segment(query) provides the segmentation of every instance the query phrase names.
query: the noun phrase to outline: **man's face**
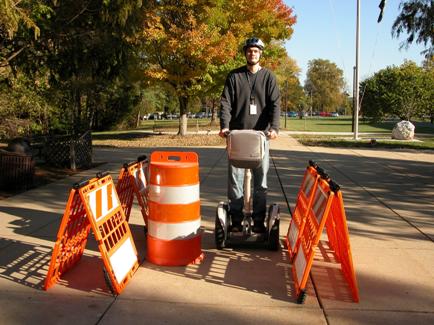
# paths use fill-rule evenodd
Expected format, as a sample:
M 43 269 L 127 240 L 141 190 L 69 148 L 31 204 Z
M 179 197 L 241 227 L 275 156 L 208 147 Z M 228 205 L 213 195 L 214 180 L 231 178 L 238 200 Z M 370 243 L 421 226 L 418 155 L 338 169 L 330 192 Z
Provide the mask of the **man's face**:
M 250 65 L 254 65 L 258 63 L 262 52 L 259 48 L 255 47 L 250 47 L 246 49 L 246 53 L 245 54 L 247 62 Z

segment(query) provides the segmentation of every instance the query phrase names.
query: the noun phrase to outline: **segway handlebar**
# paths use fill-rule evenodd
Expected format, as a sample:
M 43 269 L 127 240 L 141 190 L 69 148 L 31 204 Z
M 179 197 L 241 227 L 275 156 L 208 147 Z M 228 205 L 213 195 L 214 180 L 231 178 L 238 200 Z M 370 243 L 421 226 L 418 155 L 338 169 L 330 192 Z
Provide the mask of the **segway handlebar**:
M 270 139 L 271 132 L 269 131 L 259 131 L 257 132 L 262 132 L 268 140 L 269 139 Z M 228 137 L 231 132 L 230 130 L 226 130 L 226 131 L 222 133 L 225 138 Z

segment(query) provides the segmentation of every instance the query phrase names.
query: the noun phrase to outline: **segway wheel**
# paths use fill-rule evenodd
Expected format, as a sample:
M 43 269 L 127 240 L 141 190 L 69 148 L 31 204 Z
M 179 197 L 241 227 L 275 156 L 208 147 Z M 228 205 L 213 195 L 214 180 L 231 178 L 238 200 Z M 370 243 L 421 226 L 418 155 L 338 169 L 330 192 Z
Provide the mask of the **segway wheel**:
M 277 218 L 271 228 L 270 233 L 269 231 L 268 246 L 269 250 L 274 251 L 278 251 L 280 246 L 279 231 L 280 233 L 280 220 L 278 219 Z

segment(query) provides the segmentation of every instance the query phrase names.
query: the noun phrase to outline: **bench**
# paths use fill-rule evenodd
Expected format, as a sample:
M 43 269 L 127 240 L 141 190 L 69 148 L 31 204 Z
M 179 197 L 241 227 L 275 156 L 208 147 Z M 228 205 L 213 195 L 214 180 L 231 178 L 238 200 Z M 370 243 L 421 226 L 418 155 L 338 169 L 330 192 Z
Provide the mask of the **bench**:
M 19 153 L 12 152 L 4 150 L 0 150 L 0 188 L 6 189 L 29 188 L 33 184 L 33 180 L 35 172 L 35 163 L 32 156 L 27 154 Z

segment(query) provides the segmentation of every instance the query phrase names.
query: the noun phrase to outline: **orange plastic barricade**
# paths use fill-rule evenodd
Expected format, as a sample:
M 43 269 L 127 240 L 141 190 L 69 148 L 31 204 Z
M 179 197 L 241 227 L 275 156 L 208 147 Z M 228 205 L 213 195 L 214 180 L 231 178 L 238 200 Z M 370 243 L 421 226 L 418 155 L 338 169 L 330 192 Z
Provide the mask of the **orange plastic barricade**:
M 121 169 L 116 186 L 116 190 L 118 194 L 121 204 L 126 216 L 126 220 L 128 221 L 130 216 L 134 195 L 136 196 L 145 224 L 145 230 L 147 226 L 149 211 L 147 200 L 148 181 L 147 179 L 149 163 L 146 156 L 139 156 L 135 162 L 125 163 Z
M 353 263 L 348 229 L 346 221 L 346 217 L 342 193 L 338 185 L 334 183 L 332 183 L 333 190 L 335 193 L 327 220 L 325 225 L 330 248 L 334 251 L 337 259 L 341 265 L 342 272 L 351 290 L 353 300 L 358 303 L 359 299 L 359 296 L 357 283 Z
M 310 209 L 312 204 L 313 198 L 315 192 L 319 177 L 316 167 L 317 167 L 313 161 L 309 161 L 309 165 L 306 170 L 304 176 L 303 181 L 297 196 L 297 199 L 288 230 L 286 240 L 290 261 L 292 261 L 295 255 L 299 240 L 303 230 L 306 219 L 305 217 Z
M 305 300 L 305 290 L 308 278 L 312 265 L 314 257 L 314 250 L 320 238 L 332 201 L 334 193 L 330 191 L 328 182 L 323 179 L 319 179 L 317 187 L 314 196 L 314 201 L 308 212 L 307 210 L 305 225 L 300 237 L 298 250 L 294 258 L 293 269 L 292 269 L 296 292 L 297 300 L 300 304 Z
M 315 248 L 318 244 L 325 225 L 327 224 L 327 234 L 329 238 L 331 248 L 335 251 L 337 256 L 340 260 L 343 272 L 352 292 L 353 300 L 358 303 L 359 299 L 358 292 L 349 243 L 348 231 L 346 224 L 342 198 L 339 186 L 329 179 L 327 175 L 323 174 L 321 178 L 319 178 L 311 206 L 305 216 L 305 224 L 299 238 L 298 247 L 293 262 L 293 267 L 292 271 L 296 290 L 297 302 L 303 303 L 306 295 L 305 289 L 314 258 Z M 344 243 L 338 243 L 339 240 L 344 240 Z
M 149 211 L 147 243 L 147 260 L 158 265 L 185 265 L 198 262 L 202 259 L 200 226 L 201 222 L 200 211 L 199 176 L 198 155 L 193 152 L 164 152 L 154 151 L 151 156 L 149 168 Z
M 106 173 L 99 173 L 96 177 L 73 185 L 58 233 L 44 287 L 45 291 L 55 284 L 63 274 L 73 267 L 80 259 L 86 246 L 88 235 L 91 227 L 100 251 L 104 266 L 104 275 L 110 290 L 115 294 L 120 294 L 132 276 L 139 266 L 137 253 L 130 230 L 114 186 L 111 176 Z

